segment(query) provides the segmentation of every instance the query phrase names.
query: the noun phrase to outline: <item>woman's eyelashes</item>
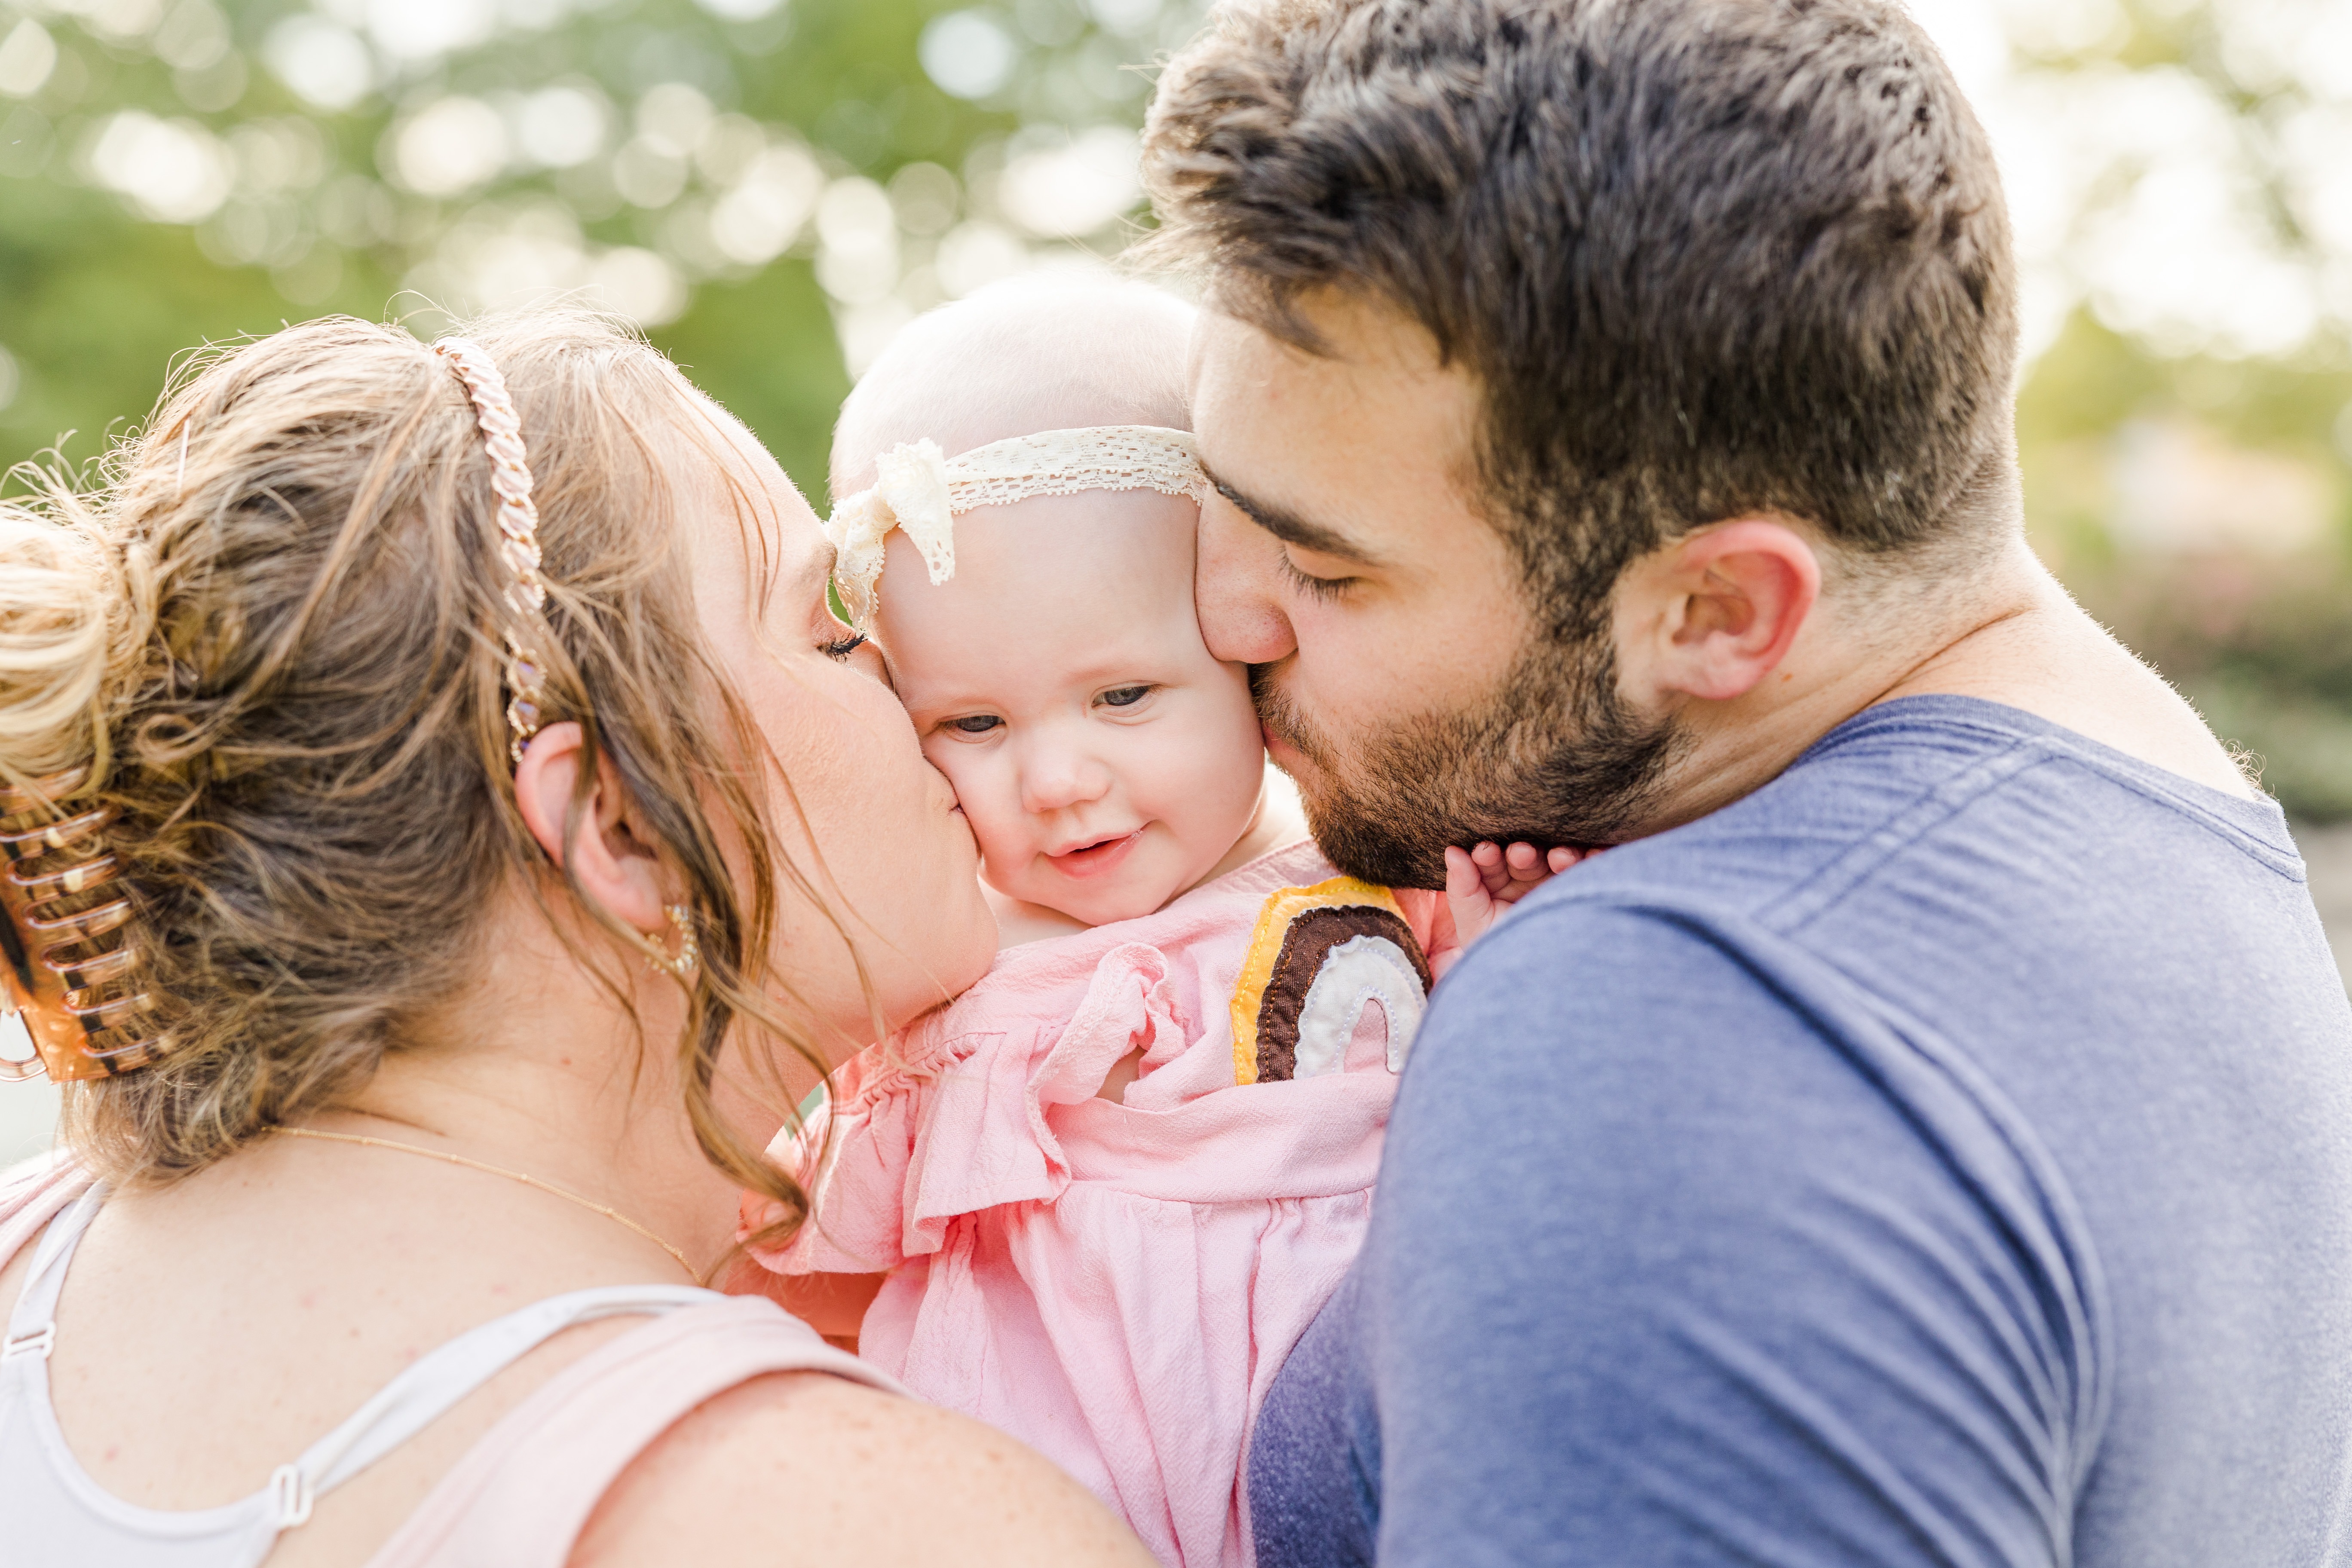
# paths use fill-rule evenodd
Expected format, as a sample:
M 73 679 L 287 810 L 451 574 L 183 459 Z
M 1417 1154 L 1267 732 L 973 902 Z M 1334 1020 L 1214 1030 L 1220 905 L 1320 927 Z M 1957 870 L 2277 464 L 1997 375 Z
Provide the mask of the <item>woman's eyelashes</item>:
M 817 644 L 818 651 L 835 664 L 869 677 L 895 693 L 897 689 L 896 679 L 882 646 L 862 633 L 844 632 L 840 635 L 820 639 Z

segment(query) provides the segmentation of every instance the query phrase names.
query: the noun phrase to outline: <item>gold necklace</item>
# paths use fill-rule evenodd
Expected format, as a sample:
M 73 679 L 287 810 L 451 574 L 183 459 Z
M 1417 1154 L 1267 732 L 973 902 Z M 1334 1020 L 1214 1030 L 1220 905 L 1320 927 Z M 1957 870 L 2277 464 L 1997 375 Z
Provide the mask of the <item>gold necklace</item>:
M 700 1278 L 683 1253 L 653 1231 L 614 1208 L 541 1179 L 459 1154 L 371 1136 L 332 1132 L 279 1124 L 274 1131 L 282 1134 L 406 1152 L 489 1173 L 507 1177 L 601 1214 L 656 1245 L 673 1258 L 688 1277 L 699 1283 Z

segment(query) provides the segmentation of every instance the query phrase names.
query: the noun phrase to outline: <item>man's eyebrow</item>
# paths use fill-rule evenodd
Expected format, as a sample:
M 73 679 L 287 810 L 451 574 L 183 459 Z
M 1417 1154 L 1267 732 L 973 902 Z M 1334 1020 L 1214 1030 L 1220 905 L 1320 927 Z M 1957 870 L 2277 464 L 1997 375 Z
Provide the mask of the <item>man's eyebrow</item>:
M 1285 542 L 1304 550 L 1364 565 L 1379 564 L 1374 555 L 1334 531 L 1299 518 L 1280 508 L 1248 497 L 1220 479 L 1211 480 L 1218 493 L 1264 530 Z

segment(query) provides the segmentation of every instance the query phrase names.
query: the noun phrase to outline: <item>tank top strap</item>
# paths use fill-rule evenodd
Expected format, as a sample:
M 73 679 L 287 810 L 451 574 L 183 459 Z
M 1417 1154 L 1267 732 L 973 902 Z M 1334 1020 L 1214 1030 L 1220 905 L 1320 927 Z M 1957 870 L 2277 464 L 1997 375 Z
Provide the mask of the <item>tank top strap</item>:
M 599 1347 L 557 1374 L 510 1412 L 462 1458 L 370 1562 L 367 1568 L 562 1568 L 596 1504 L 625 1468 L 672 1426 L 707 1401 L 751 1379 L 778 1372 L 823 1372 L 896 1394 L 906 1390 L 866 1363 L 827 1344 L 810 1328 L 762 1297 L 729 1297 L 677 1311 Z
M 684 1286 L 632 1285 L 583 1289 L 546 1299 L 465 1332 L 412 1363 L 342 1423 L 273 1476 L 271 1487 L 283 1527 L 307 1521 L 312 1500 L 365 1469 L 531 1350 L 569 1327 L 614 1316 L 656 1314 L 727 1300 L 716 1291 Z
M 105 1196 L 104 1184 L 93 1184 L 80 1197 L 63 1209 L 44 1227 L 32 1264 L 0 1342 L 0 1360 L 12 1360 L 24 1355 L 47 1356 L 55 1340 L 55 1311 L 69 1260 Z

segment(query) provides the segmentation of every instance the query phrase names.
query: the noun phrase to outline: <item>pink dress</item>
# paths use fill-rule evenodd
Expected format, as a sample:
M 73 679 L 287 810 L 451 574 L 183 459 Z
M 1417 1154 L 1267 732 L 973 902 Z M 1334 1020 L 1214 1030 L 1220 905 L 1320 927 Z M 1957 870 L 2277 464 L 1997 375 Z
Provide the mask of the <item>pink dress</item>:
M 815 1198 L 811 1224 L 763 1264 L 782 1274 L 892 1272 L 862 1322 L 861 1354 L 917 1394 L 1006 1430 L 1055 1460 L 1119 1513 L 1164 1563 L 1195 1568 L 1251 1563 L 1243 1464 L 1247 1431 L 1270 1378 L 1343 1276 L 1363 1237 L 1395 1075 L 1424 1005 L 1436 894 L 1381 889 L 1341 877 L 1305 841 L 1203 885 L 1154 915 L 1011 949 L 965 995 L 840 1068 L 830 1102 L 777 1157 L 800 1163 Z M 1145 1054 L 1122 1103 L 1096 1096 L 1109 1068 L 1138 1047 Z

